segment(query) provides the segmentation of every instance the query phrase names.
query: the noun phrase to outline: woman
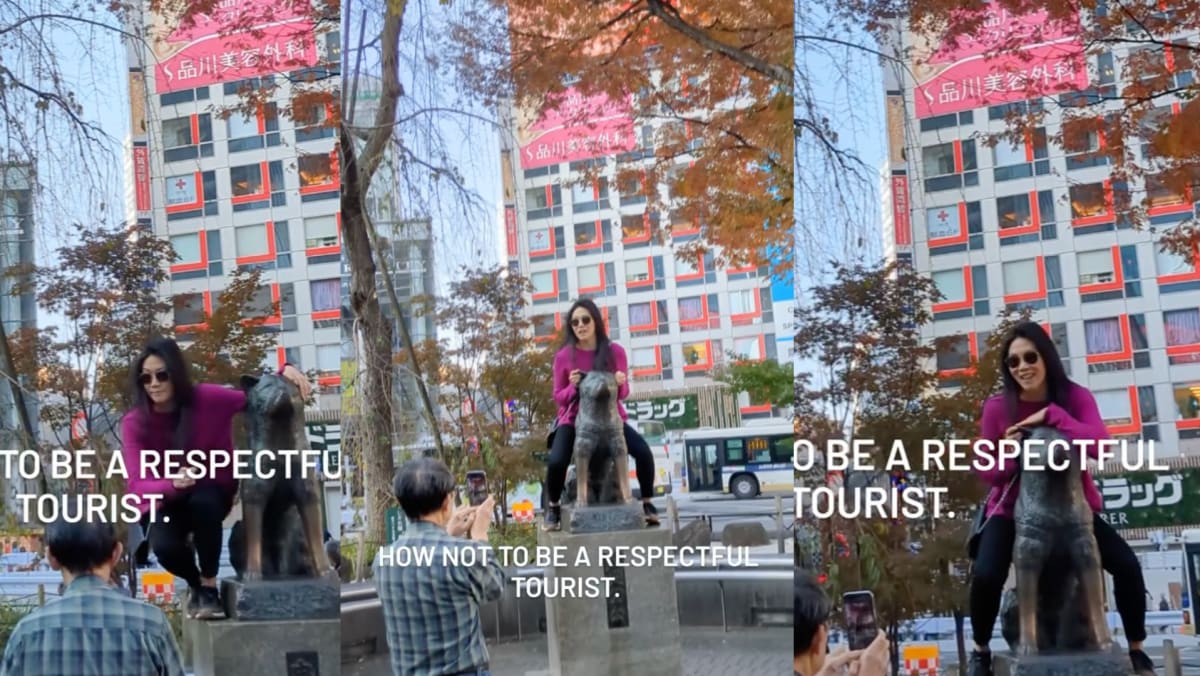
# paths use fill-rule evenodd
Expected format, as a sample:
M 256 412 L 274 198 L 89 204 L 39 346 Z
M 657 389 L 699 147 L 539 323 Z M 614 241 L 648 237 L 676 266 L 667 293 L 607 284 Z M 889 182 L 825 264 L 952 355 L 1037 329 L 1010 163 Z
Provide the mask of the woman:
M 1052 426 L 1072 440 L 1101 440 L 1110 438 L 1092 393 L 1068 378 L 1054 344 L 1039 324 L 1027 321 L 1015 326 L 1003 344 L 1004 363 L 1001 367 L 1004 393 L 993 397 L 984 404 L 981 423 L 981 438 L 995 443 L 1003 439 L 1020 440 L 1023 427 Z M 1020 465 L 1010 461 L 1002 467 L 979 473 L 991 487 L 986 509 L 987 519 L 981 533 L 970 589 L 970 610 L 975 646 L 971 659 L 970 676 L 992 676 L 989 646 L 1000 605 L 1003 588 L 1009 574 L 1015 537 L 1013 513 L 1019 489 L 1019 477 L 1005 494 L 1004 490 Z M 1081 477 L 1086 498 L 1094 513 L 1094 529 L 1103 568 L 1112 575 L 1116 606 L 1123 624 L 1135 673 L 1153 675 L 1153 664 L 1141 647 L 1146 636 L 1145 623 L 1146 604 L 1143 575 L 1137 557 L 1125 541 L 1097 514 L 1102 508 L 1102 498 L 1086 468 Z M 1098 457 L 1095 443 L 1087 450 L 1092 457 Z
M 142 472 L 142 455 L 170 450 L 233 451 L 232 418 L 245 408 L 247 398 L 243 391 L 210 384 L 192 385 L 185 357 L 174 340 L 161 337 L 150 342 L 132 365 L 132 382 L 135 404 L 122 420 L 123 458 L 127 475 L 127 494 L 138 496 L 143 528 L 150 527 L 148 541 L 162 567 L 189 584 L 188 615 L 197 618 L 219 617 L 221 608 L 216 581 L 222 544 L 222 524 L 232 507 L 238 484 L 231 468 L 218 469 L 197 481 L 189 478 L 158 478 L 162 470 Z M 305 376 L 292 365 L 285 365 L 279 373 L 298 386 L 305 400 L 311 389 Z M 149 495 L 163 495 L 162 502 L 157 506 L 154 525 L 149 524 Z
M 555 400 L 558 405 L 557 426 L 549 459 L 545 486 L 548 501 L 543 527 L 546 531 L 559 530 L 561 515 L 560 500 L 572 454 L 575 436 L 574 422 L 578 409 L 578 386 L 586 372 L 594 370 L 613 372 L 618 386 L 618 409 L 623 422 L 623 432 L 629 454 L 634 458 L 646 522 L 651 525 L 659 524 L 656 510 L 651 501 L 653 494 L 654 462 L 649 445 L 627 422 L 627 413 L 620 402 L 628 396 L 627 357 L 621 346 L 609 340 L 598 308 L 590 299 L 580 299 L 573 304 L 568 314 L 570 325 L 561 348 L 556 355 L 553 366 Z

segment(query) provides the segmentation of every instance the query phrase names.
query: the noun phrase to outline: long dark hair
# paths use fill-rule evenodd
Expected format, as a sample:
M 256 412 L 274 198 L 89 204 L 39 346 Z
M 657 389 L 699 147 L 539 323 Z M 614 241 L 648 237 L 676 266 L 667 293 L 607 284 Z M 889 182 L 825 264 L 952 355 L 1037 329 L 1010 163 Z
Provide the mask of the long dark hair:
M 1010 422 L 1017 422 L 1017 411 L 1021 389 L 1007 364 L 1009 350 L 1013 342 L 1019 338 L 1025 338 L 1033 344 L 1045 366 L 1047 401 L 1065 408 L 1072 382 L 1066 372 L 1054 342 L 1039 323 L 1033 322 L 1022 322 L 1011 329 L 1003 343 L 1000 355 L 1000 368 Z
M 576 300 L 566 314 L 566 328 L 562 347 L 570 346 L 573 350 L 577 347 L 578 340 L 570 323 L 572 316 L 577 309 L 582 308 L 586 310 L 591 317 L 595 330 L 597 345 L 593 365 L 593 370 L 610 370 L 611 354 L 610 343 L 602 317 L 599 309 L 593 301 L 587 298 Z
M 141 382 L 141 373 L 145 360 L 151 356 L 156 356 L 164 361 L 173 389 L 175 408 L 173 412 L 173 440 L 174 448 L 180 450 L 189 450 L 195 398 L 188 365 L 177 343 L 170 338 L 160 337 L 150 341 L 132 364 L 131 373 L 131 385 L 135 410 L 141 411 L 147 421 L 151 408 L 151 403 Z

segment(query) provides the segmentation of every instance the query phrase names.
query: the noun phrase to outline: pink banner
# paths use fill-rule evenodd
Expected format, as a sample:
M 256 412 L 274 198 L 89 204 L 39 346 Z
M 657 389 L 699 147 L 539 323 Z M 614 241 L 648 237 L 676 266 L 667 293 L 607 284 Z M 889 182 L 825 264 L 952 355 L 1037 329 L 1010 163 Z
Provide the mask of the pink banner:
M 1088 80 L 1083 47 L 1074 24 L 1050 21 L 1045 10 L 1022 16 L 1014 16 L 990 3 L 982 25 L 973 36 L 959 37 L 957 44 L 926 45 L 924 58 L 917 56 L 913 65 L 917 82 L 914 99 L 917 118 L 924 118 L 1028 99 L 1041 95 L 1087 89 Z M 1027 44 L 1019 50 L 1002 51 L 998 48 L 1013 44 Z
M 149 155 L 147 146 L 135 146 L 133 150 L 133 159 L 135 178 L 135 210 L 140 211 L 151 211 Z
M 583 160 L 631 151 L 636 147 L 632 109 L 632 96 L 621 102 L 610 101 L 604 94 L 584 96 L 573 88 L 566 91 L 561 104 L 544 111 L 534 124 L 522 127 L 519 137 L 522 169 L 527 170 L 558 163 Z
M 516 212 L 515 207 L 510 206 L 506 206 L 505 211 L 507 246 L 507 252 L 509 257 L 514 257 L 518 256 L 517 225 Z
M 267 2 L 250 3 L 243 0 L 219 0 L 211 13 L 195 15 L 184 25 L 169 28 L 162 25 L 165 19 L 158 16 L 160 37 L 155 45 L 156 67 L 156 92 L 162 93 L 254 77 L 266 73 L 276 73 L 315 65 L 318 59 L 312 10 L 306 3 L 291 4 Z
M 912 233 L 909 203 L 908 180 L 906 176 L 893 176 L 892 181 L 892 193 L 895 242 L 896 246 L 912 246 Z

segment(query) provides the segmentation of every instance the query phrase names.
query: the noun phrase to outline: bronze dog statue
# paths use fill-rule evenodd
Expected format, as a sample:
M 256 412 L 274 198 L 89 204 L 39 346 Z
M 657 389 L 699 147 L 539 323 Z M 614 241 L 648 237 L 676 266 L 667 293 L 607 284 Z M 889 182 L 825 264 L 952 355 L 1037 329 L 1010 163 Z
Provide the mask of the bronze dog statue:
M 617 396 L 618 388 L 614 374 L 602 371 L 591 371 L 584 376 L 579 385 L 579 409 L 575 425 L 574 455 L 576 470 L 576 507 L 630 503 L 632 497 L 629 483 L 628 452 L 624 437 L 623 422 L 619 413 Z
M 1002 633 L 1016 653 L 1022 656 L 1061 651 L 1104 651 L 1111 647 L 1111 639 L 1103 611 L 1102 570 L 1098 546 L 1093 531 L 1094 516 L 1084 494 L 1081 476 L 1084 464 L 1079 449 L 1067 443 L 1051 446 L 1051 442 L 1069 442 L 1056 428 L 1038 427 L 1028 432 L 1025 447 L 1026 456 L 1044 470 L 1022 470 L 1014 516 L 1016 533 L 1013 556 L 1016 572 L 1016 594 L 1009 597 L 1001 619 Z M 1056 466 L 1067 464 L 1066 470 L 1056 471 L 1049 468 L 1051 456 Z M 1016 631 L 1010 625 L 1016 615 Z
M 241 480 L 242 521 L 235 524 L 229 542 L 231 564 L 242 580 L 296 576 L 315 577 L 332 570 L 322 536 L 320 479 L 311 467 L 302 468 L 303 460 L 296 456 L 284 458 L 277 455 L 263 467 L 274 472 L 269 478 L 257 477 Z M 303 417 L 303 405 L 297 388 L 280 375 L 266 375 L 261 377 L 243 376 L 242 385 L 247 394 L 246 415 L 250 448 L 258 452 L 309 448 Z

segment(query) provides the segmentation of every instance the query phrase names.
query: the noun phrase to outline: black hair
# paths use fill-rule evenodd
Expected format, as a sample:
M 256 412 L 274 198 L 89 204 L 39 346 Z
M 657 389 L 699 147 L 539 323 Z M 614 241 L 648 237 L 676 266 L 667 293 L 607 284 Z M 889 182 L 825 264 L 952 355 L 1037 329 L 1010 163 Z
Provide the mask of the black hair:
M 578 340 L 573 328 L 570 324 L 571 318 L 577 309 L 582 308 L 586 310 L 591 317 L 595 329 L 596 341 L 596 350 L 592 369 L 598 371 L 611 370 L 611 355 L 610 342 L 599 308 L 592 300 L 584 298 L 575 301 L 566 314 L 566 328 L 563 340 L 563 346 L 577 347 Z
M 408 461 L 397 472 L 393 484 L 394 493 L 403 511 L 410 519 L 418 520 L 440 509 L 448 495 L 455 491 L 456 487 L 454 477 L 444 462 L 435 458 L 423 457 Z
M 827 625 L 832 609 L 831 600 L 810 572 L 796 567 L 794 574 L 794 657 L 808 653 L 820 627 Z
M 118 542 L 116 530 L 112 524 L 100 521 L 90 522 L 85 519 L 74 523 L 63 520 L 52 522 L 45 527 L 45 543 L 50 554 L 67 570 L 76 575 L 83 575 L 93 571 L 111 560 Z
M 1067 375 L 1056 347 L 1053 341 L 1039 323 L 1026 321 L 1018 324 L 1012 328 L 1003 343 L 1000 355 L 1000 369 L 1010 422 L 1017 422 L 1017 411 L 1021 389 L 1007 364 L 1009 350 L 1013 342 L 1019 338 L 1025 338 L 1033 344 L 1045 366 L 1047 401 L 1065 407 L 1068 399 L 1072 382 Z
M 151 404 L 141 381 L 142 369 L 147 357 L 156 356 L 163 360 L 173 389 L 173 396 L 175 407 L 173 413 L 173 444 L 175 450 L 190 450 L 192 421 L 194 410 L 195 391 L 190 378 L 190 369 L 177 342 L 164 336 L 150 340 L 132 364 L 131 373 L 131 390 L 135 407 L 147 414 L 151 411 Z

